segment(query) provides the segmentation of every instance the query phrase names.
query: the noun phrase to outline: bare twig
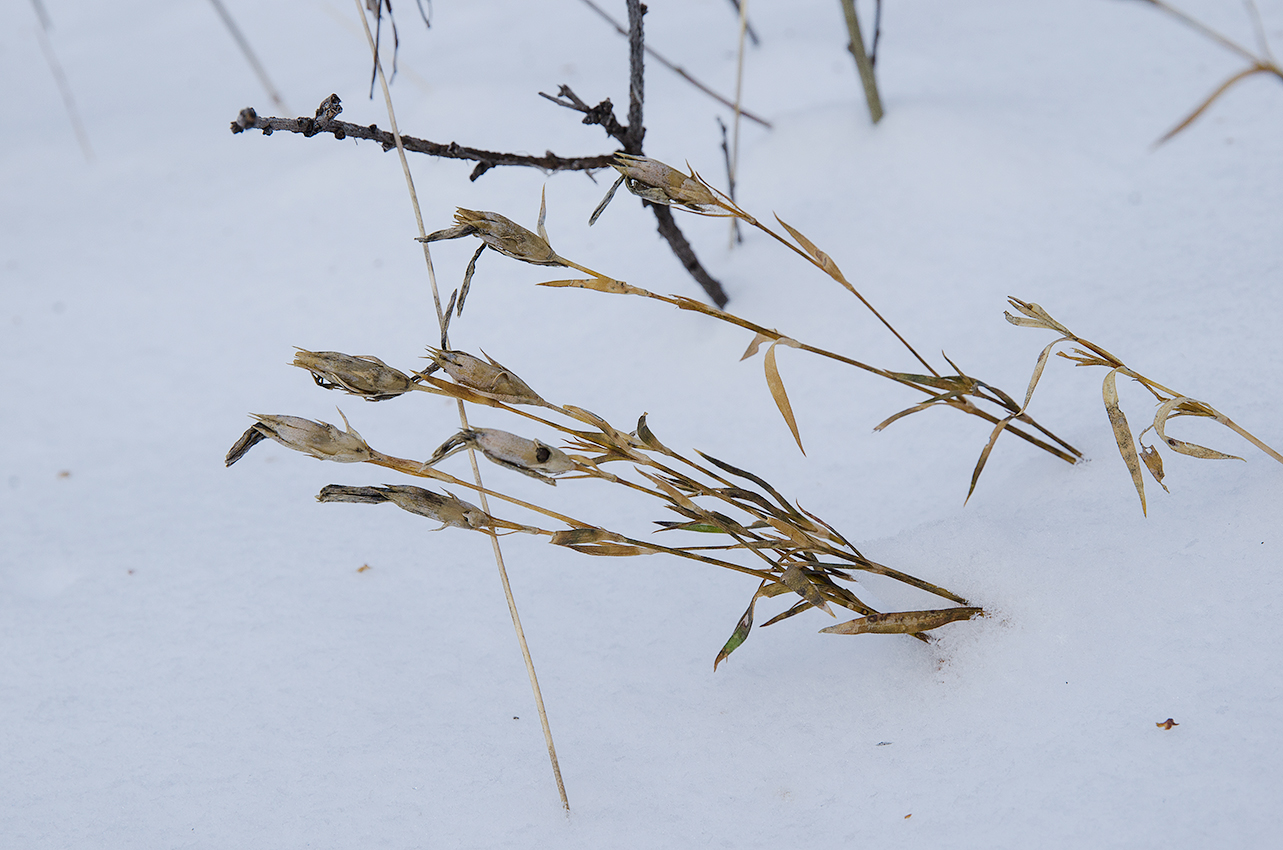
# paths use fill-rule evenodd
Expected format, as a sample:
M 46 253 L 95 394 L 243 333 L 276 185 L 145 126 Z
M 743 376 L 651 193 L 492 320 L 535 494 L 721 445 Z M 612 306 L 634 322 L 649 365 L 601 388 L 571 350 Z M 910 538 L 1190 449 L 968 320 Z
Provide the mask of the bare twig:
M 645 52 L 663 66 L 673 72 L 704 93 L 730 109 L 735 109 L 734 103 L 727 97 L 718 93 L 691 75 L 683 68 L 675 64 L 656 51 L 650 45 L 644 45 Z M 591 0 L 582 1 L 611 25 L 621 35 L 627 36 L 629 31 Z M 772 126 L 770 122 L 746 110 L 740 110 L 745 117 L 768 128 Z
M 541 156 L 491 151 L 463 146 L 453 142 L 445 144 L 403 135 L 401 141 L 405 150 L 443 158 L 458 159 L 478 163 L 471 176 L 474 180 L 495 166 L 522 166 L 538 168 L 547 172 L 564 171 L 589 171 L 610 167 L 613 160 L 612 154 L 581 157 L 564 157 L 548 152 Z M 397 147 L 395 135 L 374 125 L 358 125 L 328 117 L 321 108 L 315 117 L 285 118 L 259 116 L 251 107 L 243 110 L 231 126 L 233 134 L 256 128 L 267 134 L 277 131 L 298 133 L 308 137 L 323 133 L 331 134 L 337 139 L 355 138 L 376 141 L 387 151 Z M 332 95 L 325 103 L 341 104 L 336 95 Z
M 645 131 L 643 120 L 644 88 L 643 9 L 640 0 L 626 0 L 629 19 L 629 45 L 630 67 L 629 92 L 629 123 L 623 140 L 625 153 L 640 155 Z

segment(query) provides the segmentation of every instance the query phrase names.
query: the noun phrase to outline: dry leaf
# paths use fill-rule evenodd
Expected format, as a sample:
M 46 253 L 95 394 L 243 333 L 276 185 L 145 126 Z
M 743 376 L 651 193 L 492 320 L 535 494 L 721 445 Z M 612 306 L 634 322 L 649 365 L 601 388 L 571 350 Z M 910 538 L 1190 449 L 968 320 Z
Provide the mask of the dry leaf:
M 1156 722 L 1156 727 L 1169 730 L 1176 726 L 1181 725 L 1172 719 L 1171 717 L 1161 722 Z
M 826 273 L 849 289 L 851 286 L 834 262 L 827 254 L 816 247 L 807 237 L 785 222 L 776 215 L 776 219 L 779 223 L 818 264 Z
M 1165 433 L 1166 422 L 1170 417 L 1185 415 L 1215 418 L 1224 425 L 1225 417 L 1206 405 L 1185 397 L 1176 397 L 1160 405 L 1155 417 L 1153 428 L 1166 445 L 1178 453 L 1203 459 L 1244 459 L 1240 457 L 1226 454 L 1201 446 L 1167 437 Z
M 1141 502 L 1143 514 L 1147 515 L 1147 509 L 1140 463 L 1130 429 L 1125 416 L 1121 410 L 1116 387 L 1116 378 L 1119 368 L 1114 368 L 1107 375 L 1102 386 L 1102 394 L 1106 409 L 1120 453 L 1130 473 Z
M 791 406 L 776 364 L 775 349 L 778 344 L 783 343 L 787 345 L 791 343 L 793 347 L 797 347 L 797 342 L 785 338 L 781 338 L 774 341 L 768 349 L 764 359 L 766 379 L 773 398 L 777 406 L 785 420 L 800 450 L 805 455 L 798 428 Z
M 1154 447 L 1145 445 L 1142 442 L 1141 447 L 1140 456 L 1146 467 L 1156 482 L 1160 484 L 1166 492 L 1170 492 L 1163 482 L 1164 475 L 1163 464 L 1160 455 Z
M 820 630 L 822 634 L 915 634 L 934 629 L 952 622 L 966 620 L 983 613 L 982 608 L 972 607 L 960 607 L 947 609 L 874 614 Z

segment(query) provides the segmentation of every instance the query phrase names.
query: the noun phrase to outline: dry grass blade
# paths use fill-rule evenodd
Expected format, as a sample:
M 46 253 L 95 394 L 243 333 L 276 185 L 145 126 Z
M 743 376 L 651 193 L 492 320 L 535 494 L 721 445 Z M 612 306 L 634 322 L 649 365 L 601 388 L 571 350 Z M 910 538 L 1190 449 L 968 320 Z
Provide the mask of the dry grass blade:
M 826 253 L 821 250 L 803 234 L 785 222 L 776 214 L 775 219 L 815 261 L 817 265 L 831 277 L 853 293 L 855 293 L 854 287 L 849 283 L 835 263 Z
M 1185 415 L 1213 418 L 1222 424 L 1226 422 L 1225 417 L 1215 410 L 1192 399 L 1178 396 L 1163 403 L 1159 408 L 1152 426 L 1162 441 L 1174 451 L 1185 455 L 1203 459 L 1233 459 L 1244 460 L 1244 458 L 1219 452 L 1209 448 L 1168 437 L 1165 433 L 1166 424 L 1169 418 Z
M 1154 479 L 1166 492 L 1171 492 L 1163 482 L 1165 476 L 1161 456 L 1154 447 L 1145 445 L 1142 442 L 1140 450 L 1140 458 Z
M 961 607 L 947 609 L 873 614 L 820 630 L 821 634 L 919 634 L 953 622 L 970 619 L 983 613 L 982 609 L 975 607 Z
M 1108 374 L 1104 380 L 1102 387 L 1103 400 L 1120 453 L 1130 473 L 1141 503 L 1143 513 L 1147 516 L 1147 509 L 1140 463 L 1137 452 L 1127 420 L 1120 407 L 1116 384 L 1116 376 L 1120 369 L 1115 367 Z
M 1156 141 L 1152 147 L 1158 148 L 1187 128 L 1203 114 L 1218 99 L 1237 83 L 1249 77 L 1259 73 L 1276 73 L 1275 69 L 1267 65 L 1259 64 L 1250 67 L 1230 77 L 1180 122 Z
M 776 346 L 781 343 L 794 347 L 798 347 L 796 341 L 782 338 L 774 341 L 768 349 L 764 359 L 766 380 L 772 396 L 781 414 L 784 418 L 800 450 L 805 454 L 796 420 L 777 366 L 775 354 Z

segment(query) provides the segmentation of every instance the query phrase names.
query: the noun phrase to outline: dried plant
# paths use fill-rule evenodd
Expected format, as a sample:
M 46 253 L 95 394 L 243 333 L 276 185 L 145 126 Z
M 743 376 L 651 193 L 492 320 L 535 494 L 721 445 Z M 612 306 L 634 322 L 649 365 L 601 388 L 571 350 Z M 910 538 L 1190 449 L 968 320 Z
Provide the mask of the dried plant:
M 1004 314 L 1008 321 L 1016 326 L 1040 328 L 1054 331 L 1062 335 L 1043 349 L 1036 362 L 1022 409 L 1027 407 L 1052 352 L 1057 345 L 1067 342 L 1076 346 L 1070 353 L 1056 352 L 1057 356 L 1073 361 L 1077 366 L 1102 366 L 1109 369 L 1102 386 L 1103 400 L 1120 453 L 1129 470 L 1144 513 L 1147 509 L 1141 463 L 1165 491 L 1163 463 L 1156 447 L 1145 444 L 1142 438 L 1152 428 L 1160 441 L 1176 453 L 1203 459 L 1244 459 L 1167 436 L 1166 427 L 1168 420 L 1183 416 L 1210 418 L 1238 434 L 1282 464 L 1283 456 L 1210 405 L 1183 395 L 1128 368 L 1122 361 L 1099 346 L 1075 335 L 1037 304 L 1009 297 L 1009 302 L 1021 315 Z M 1158 406 L 1152 423 L 1135 438 L 1119 403 L 1116 381 L 1119 374 L 1131 378 L 1152 394 Z M 1004 420 L 995 427 L 989 443 L 990 448 L 1009 420 Z
M 557 523 L 552 529 L 501 518 L 448 492 L 443 494 L 408 485 L 328 485 L 317 497 L 321 502 L 388 503 L 451 528 L 544 536 L 553 544 L 594 556 L 623 557 L 664 554 L 748 574 L 761 581 L 730 637 L 715 659 L 714 668 L 744 642 L 752 628 L 757 600 L 792 593 L 799 600 L 765 624 L 770 625 L 816 607 L 834 617 L 834 605 L 861 616 L 823 631 L 830 634 L 895 633 L 926 639 L 927 631 L 983 613 L 962 597 L 919 578 L 868 559 L 833 526 L 789 500 L 759 476 L 700 451 L 698 460 L 678 453 L 657 439 L 643 415 L 628 433 L 583 408 L 549 404 L 511 371 L 465 352 L 429 349 L 430 359 L 453 379 L 445 380 L 423 371 L 410 377 L 375 358 L 299 350 L 293 364 L 310 372 L 318 385 L 373 401 L 389 400 L 417 390 L 520 415 L 541 428 L 559 431 L 568 441 L 564 451 L 544 441 L 490 428 L 467 428 L 446 439 L 430 458 L 419 462 L 375 449 L 344 420 L 345 428 L 292 416 L 259 416 L 227 454 L 226 465 L 237 463 L 257 442 L 270 438 L 293 450 L 321 460 L 373 464 L 411 476 L 481 493 Z M 722 538 L 716 543 L 667 545 L 632 537 L 448 474 L 438 465 L 470 446 L 501 467 L 544 481 L 597 481 L 649 496 L 677 520 L 658 520 L 659 531 Z M 883 613 L 870 606 L 848 586 L 859 572 L 883 576 L 950 604 L 932 609 Z
M 1161 0 L 1142 0 L 1246 60 L 1248 65 L 1225 80 L 1183 119 L 1156 142 L 1155 146 L 1161 145 L 1187 128 L 1231 88 L 1243 80 L 1258 74 L 1272 75 L 1283 82 L 1283 70 L 1274 58 L 1265 34 L 1265 28 L 1254 0 L 1245 0 L 1245 5 L 1258 42 L 1258 52 L 1252 51 L 1184 12 Z
M 844 355 L 804 343 L 791 336 L 689 298 L 662 295 L 607 276 L 559 257 L 548 247 L 543 226 L 545 207 L 541 200 L 538 236 L 497 213 L 459 209 L 454 227 L 426 236 L 426 241 L 475 235 L 483 242 L 467 268 L 457 300 L 461 303 L 471 283 L 477 255 L 490 246 L 508 257 L 539 265 L 558 265 L 588 272 L 592 278 L 546 281 L 540 285 L 589 289 L 609 294 L 634 295 L 703 314 L 755 333 L 741 359 L 752 357 L 765 345 L 764 370 L 769 391 L 800 449 L 804 451 L 800 431 L 777 364 L 776 350 L 781 344 L 855 367 L 924 393 L 928 398 L 882 421 L 874 430 L 879 430 L 903 417 L 937 406 L 950 407 L 994 424 L 1072 464 L 1082 457 L 1080 452 L 1032 419 L 1008 394 L 988 383 L 968 376 L 946 357 L 955 374 L 942 374 L 922 357 L 893 325 L 848 281 L 834 261 L 794 227 L 775 217 L 790 239 L 769 228 L 692 170 L 687 173 L 650 158 L 619 154 L 613 164 L 620 175 L 588 219 L 595 223 L 621 185 L 648 202 L 705 216 L 733 218 L 768 234 L 849 290 L 893 335 L 930 374 L 895 371 L 872 366 Z M 992 448 L 992 439 L 977 461 L 967 498 L 972 494 Z M 502 222 L 503 239 L 475 225 L 474 221 Z M 1010 424 L 1015 420 L 1048 438 L 1043 440 L 1029 431 Z

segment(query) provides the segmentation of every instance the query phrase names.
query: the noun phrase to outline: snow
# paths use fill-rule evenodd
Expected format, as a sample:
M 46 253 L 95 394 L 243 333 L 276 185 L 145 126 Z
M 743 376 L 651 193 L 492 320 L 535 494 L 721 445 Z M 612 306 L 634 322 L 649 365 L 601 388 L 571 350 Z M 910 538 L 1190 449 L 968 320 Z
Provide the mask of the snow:
M 1089 456 L 1074 468 L 1014 439 L 1001 439 L 970 503 L 962 499 L 988 427 L 950 412 L 925 412 L 873 434 L 873 425 L 916 400 L 889 383 L 782 348 L 778 356 L 808 452 L 799 455 L 765 388 L 759 358 L 738 364 L 748 333 L 641 300 L 533 287 L 548 271 L 485 255 L 453 344 L 486 350 L 551 400 L 581 405 L 627 427 L 642 413 L 666 444 L 706 450 L 759 474 L 846 533 L 867 555 L 974 599 L 990 616 L 944 627 L 930 647 L 901 636 L 822 637 L 816 611 L 758 631 L 714 674 L 711 662 L 756 588 L 752 578 L 661 558 L 596 559 L 513 536 L 503 546 L 548 707 L 573 811 L 563 813 L 487 540 L 391 509 L 315 503 L 321 485 L 400 483 L 387 471 L 319 463 L 266 442 L 229 471 L 221 458 L 258 411 L 337 421 L 336 402 L 373 446 L 422 458 L 457 428 L 452 404 L 423 395 L 375 405 L 321 391 L 288 363 L 296 346 L 374 355 L 408 370 L 438 337 L 415 227 L 397 160 L 371 143 L 227 131 L 241 107 L 276 113 L 210 4 L 124 0 L 110 5 L 45 2 L 56 50 L 93 149 L 86 160 L 41 50 L 32 6 L 10 2 L 0 12 L 0 79 L 11 125 L 0 144 L 0 355 L 10 369 L 0 417 L 0 845 L 8 847 L 622 847 L 870 845 L 1057 848 L 1267 846 L 1283 810 L 1283 667 L 1269 630 L 1280 614 L 1281 467 L 1231 433 L 1180 421 L 1172 433 L 1244 456 L 1247 463 L 1167 457 L 1170 496 L 1150 483 L 1144 518 L 1099 400 L 1103 372 L 1050 363 L 1030 412 Z M 774 211 L 832 255 L 859 289 L 931 359 L 942 349 L 968 371 L 1019 395 L 1048 333 L 1007 325 L 1005 295 L 1029 299 L 1146 375 L 1215 406 L 1277 448 L 1283 300 L 1283 92 L 1265 76 L 1244 81 L 1171 143 L 1151 145 L 1243 63 L 1144 3 L 887 3 L 878 67 L 887 118 L 871 128 L 833 1 L 750 6 L 763 45 L 747 56 L 744 103 L 775 126 L 743 125 L 739 201 L 765 221 Z M 625 43 L 580 2 L 436 4 L 430 32 L 411 3 L 397 4 L 401 49 L 393 92 L 403 133 L 486 148 L 589 155 L 613 149 L 600 131 L 536 96 L 568 83 L 586 100 L 627 104 Z M 455 206 L 499 211 L 530 227 L 546 185 L 551 243 L 562 255 L 658 292 L 699 295 L 634 198 L 621 194 L 591 231 L 585 221 L 607 187 L 581 176 L 499 168 L 471 184 L 468 163 L 412 158 L 427 228 L 446 227 Z M 729 251 L 725 223 L 680 216 L 679 221 L 740 315 L 872 363 L 910 371 L 914 363 L 845 291 L 763 236 Z M 336 91 L 353 123 L 386 125 L 353 9 L 337 1 L 269 5 L 225 0 L 293 111 L 305 115 Z M 647 153 L 723 183 L 717 106 L 652 62 L 647 72 Z M 718 89 L 733 89 L 736 22 L 727 2 L 650 2 L 649 43 Z M 489 484 L 640 534 L 656 509 L 593 484 L 548 487 L 489 466 Z M 1240 3 L 1187 0 L 1182 7 L 1249 46 L 1256 42 Z M 433 248 L 441 285 L 455 285 L 475 242 Z M 1258 2 L 1275 50 L 1283 49 L 1283 3 Z M 1150 409 L 1139 388 L 1119 383 L 1133 425 Z M 870 599 L 892 606 L 912 596 L 869 581 Z M 520 426 L 480 411 L 478 425 Z

